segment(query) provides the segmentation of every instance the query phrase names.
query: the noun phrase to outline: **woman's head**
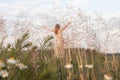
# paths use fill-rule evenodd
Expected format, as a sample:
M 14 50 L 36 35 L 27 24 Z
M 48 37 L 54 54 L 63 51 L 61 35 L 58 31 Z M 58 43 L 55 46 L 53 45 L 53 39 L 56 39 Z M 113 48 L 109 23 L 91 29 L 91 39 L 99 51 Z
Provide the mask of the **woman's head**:
M 55 34 L 57 34 L 59 29 L 60 29 L 60 24 L 56 24 L 55 27 Z

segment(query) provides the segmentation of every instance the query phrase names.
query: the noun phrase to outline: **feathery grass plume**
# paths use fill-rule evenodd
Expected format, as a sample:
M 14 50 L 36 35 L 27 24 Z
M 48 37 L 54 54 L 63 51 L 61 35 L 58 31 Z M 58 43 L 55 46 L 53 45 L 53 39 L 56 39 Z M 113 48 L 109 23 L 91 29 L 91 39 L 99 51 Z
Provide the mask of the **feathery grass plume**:
M 37 50 L 39 48 L 36 46 L 32 46 L 31 50 Z
M 31 41 L 30 43 L 26 43 L 22 45 L 22 49 L 25 48 L 31 47 L 32 45 Z
M 15 44 L 15 47 L 16 49 L 21 50 L 23 47 L 25 47 L 25 46 L 31 46 L 31 43 L 27 44 L 27 45 L 24 45 L 25 43 L 24 42 L 29 38 L 29 34 L 28 33 L 24 33 L 24 35 L 22 37 L 17 40 Z M 23 45 L 24 45 L 24 46 Z
M 24 33 L 21 39 L 21 43 L 22 42 L 29 38 L 29 33 Z
M 29 34 L 28 33 L 24 33 L 24 35 L 22 35 L 22 37 L 17 40 L 15 44 L 15 47 L 13 48 L 11 53 L 15 56 L 19 56 L 18 59 L 21 60 L 22 58 L 23 53 L 22 55 L 23 52 L 24 54 L 24 50 L 28 50 L 32 47 L 32 43 L 27 41 L 28 37 L 29 39 Z
M 50 43 L 51 45 L 50 40 L 53 39 L 53 36 L 48 36 L 44 38 L 43 41 L 40 42 L 40 45 L 41 49 L 47 49 L 50 45 L 51 47 Z
M 0 38 L 0 47 L 2 50 L 2 48 L 4 44 L 4 40 L 8 37 L 7 33 L 6 36 L 5 34 L 1 40 Z

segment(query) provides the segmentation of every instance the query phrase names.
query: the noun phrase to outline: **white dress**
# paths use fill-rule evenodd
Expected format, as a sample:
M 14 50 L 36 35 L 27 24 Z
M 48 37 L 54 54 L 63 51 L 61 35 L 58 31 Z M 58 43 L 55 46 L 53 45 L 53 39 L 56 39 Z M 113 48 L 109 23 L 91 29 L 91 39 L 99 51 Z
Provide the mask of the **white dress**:
M 57 36 L 56 34 L 55 47 L 55 55 L 60 55 L 64 53 L 63 50 L 64 52 L 64 40 L 62 36 L 62 32 L 59 32 Z

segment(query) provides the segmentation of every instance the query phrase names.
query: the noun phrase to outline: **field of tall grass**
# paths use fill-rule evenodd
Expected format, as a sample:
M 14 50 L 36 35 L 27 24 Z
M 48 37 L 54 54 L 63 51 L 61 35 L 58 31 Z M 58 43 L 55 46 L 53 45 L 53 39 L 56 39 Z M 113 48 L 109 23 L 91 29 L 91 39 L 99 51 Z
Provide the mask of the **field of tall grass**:
M 51 46 L 49 43 L 49 41 L 53 38 L 49 36 L 44 39 L 45 40 L 40 43 L 40 47 L 34 46 L 30 42 L 26 42 L 27 38 L 28 40 L 29 36 L 26 32 L 22 37 L 17 40 L 14 46 L 8 45 L 7 47 L 3 47 L 3 45 L 1 41 L 0 48 L 0 80 L 120 80 L 120 55 L 118 54 L 109 54 L 97 52 L 96 50 L 85 49 L 81 48 L 71 48 L 65 49 L 65 56 L 63 57 L 55 57 L 54 54 L 54 50 L 51 48 L 47 48 Z

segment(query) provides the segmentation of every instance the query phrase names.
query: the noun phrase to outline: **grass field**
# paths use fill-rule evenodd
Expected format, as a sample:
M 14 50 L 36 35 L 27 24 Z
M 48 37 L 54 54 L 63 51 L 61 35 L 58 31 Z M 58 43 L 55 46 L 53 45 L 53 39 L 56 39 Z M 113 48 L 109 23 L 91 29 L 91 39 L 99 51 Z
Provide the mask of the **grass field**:
M 118 54 L 108 54 L 97 52 L 96 50 L 84 49 L 77 49 L 79 48 L 73 49 L 74 48 L 65 49 L 65 56 L 63 57 L 55 57 L 54 54 L 54 50 L 52 49 L 47 49 L 48 45 L 47 44 L 51 38 L 52 37 L 47 38 L 42 42 L 40 43 L 41 47 L 39 48 L 35 46 L 32 46 L 32 43 L 25 43 L 25 42 L 28 38 L 28 34 L 24 34 L 21 38 L 17 40 L 14 47 L 11 47 L 11 45 L 9 45 L 5 48 L 6 47 L 2 47 L 2 43 L 1 42 L 0 55 L 0 80 L 120 80 L 120 55 Z

